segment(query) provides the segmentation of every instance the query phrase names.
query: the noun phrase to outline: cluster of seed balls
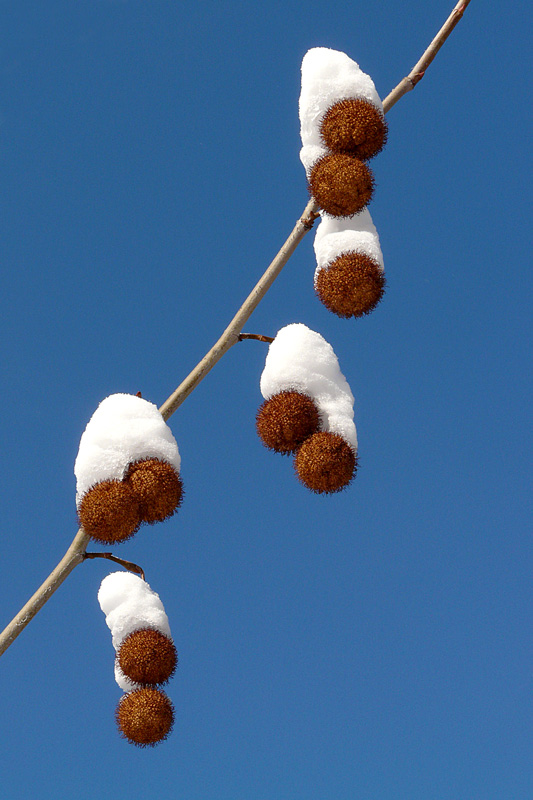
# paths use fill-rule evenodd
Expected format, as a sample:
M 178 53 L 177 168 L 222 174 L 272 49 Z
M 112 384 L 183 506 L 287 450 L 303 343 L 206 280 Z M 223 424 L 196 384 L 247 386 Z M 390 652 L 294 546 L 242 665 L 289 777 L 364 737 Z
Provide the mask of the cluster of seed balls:
M 98 483 L 83 495 L 78 511 L 79 520 L 85 531 L 93 540 L 105 544 L 113 544 L 127 540 L 134 535 L 142 523 L 154 524 L 170 517 L 177 509 L 182 502 L 183 490 L 181 478 L 172 465 L 167 462 L 152 457 L 130 463 L 122 480 L 106 480 Z
M 365 100 L 358 98 L 340 100 L 328 109 L 320 124 L 320 134 L 323 142 L 330 152 L 322 157 L 313 165 L 309 177 L 309 190 L 319 206 L 328 214 L 334 217 L 346 217 L 359 213 L 371 200 L 374 187 L 374 177 L 366 162 L 381 151 L 387 140 L 387 128 L 384 116 L 375 105 Z M 385 286 L 384 272 L 371 257 L 364 253 L 347 252 L 342 254 L 326 269 L 319 270 L 315 283 L 316 293 L 323 304 L 331 311 L 342 317 L 357 317 L 370 313 L 382 298 Z
M 294 390 L 284 390 L 272 396 L 261 405 L 256 415 L 256 427 L 259 436 L 266 447 L 282 454 L 294 454 L 294 467 L 300 482 L 315 493 L 332 493 L 340 491 L 350 483 L 356 473 L 357 459 L 353 449 L 340 435 L 326 431 L 319 431 L 320 415 L 315 402 L 307 394 Z
M 116 720 L 119 731 L 130 742 L 141 747 L 152 746 L 167 738 L 172 728 L 174 720 L 174 711 L 173 706 L 167 695 L 157 687 L 167 683 L 172 676 L 177 666 L 177 653 L 172 639 L 156 629 L 148 627 L 131 632 L 124 640 L 117 651 L 116 663 L 125 676 L 140 687 L 124 695 L 119 702 L 116 711 Z

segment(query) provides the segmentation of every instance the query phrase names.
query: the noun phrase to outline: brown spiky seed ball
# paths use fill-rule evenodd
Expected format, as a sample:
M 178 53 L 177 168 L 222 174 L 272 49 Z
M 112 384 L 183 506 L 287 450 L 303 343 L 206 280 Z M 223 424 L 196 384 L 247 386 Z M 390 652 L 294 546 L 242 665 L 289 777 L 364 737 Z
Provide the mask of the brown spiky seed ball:
M 124 695 L 119 702 L 116 711 L 116 722 L 120 732 L 129 742 L 141 747 L 152 746 L 167 738 L 172 728 L 174 720 L 174 710 L 171 702 L 165 693 L 153 687 L 143 687 Z
M 326 146 L 334 152 L 351 154 L 362 160 L 370 159 L 382 150 L 386 142 L 387 136 L 387 127 L 384 116 L 374 104 L 362 99 L 345 99 L 336 103 L 328 109 L 322 121 L 320 129 L 323 140 Z
M 338 153 L 332 153 L 324 156 L 317 160 L 311 171 L 309 178 L 309 188 L 312 195 L 320 207 L 327 213 L 333 216 L 351 216 L 362 210 L 369 202 L 372 196 L 374 185 L 373 175 L 369 167 L 362 161 L 350 155 Z
M 174 673 L 177 663 L 177 655 L 173 640 L 157 630 L 149 628 L 134 631 L 126 637 L 120 646 L 117 653 L 117 661 L 122 671 L 132 682 L 144 684 L 162 684 L 167 682 Z
M 120 481 L 115 480 L 101 481 L 91 488 L 83 497 L 78 511 L 79 520 L 85 531 L 93 540 L 105 544 L 113 544 L 127 540 L 137 531 L 141 521 L 138 502 L 136 497 L 129 486 Z
M 363 253 L 348 252 L 341 255 L 332 262 L 329 266 L 318 271 L 315 282 L 315 287 L 317 295 L 326 308 L 341 317 L 359 317 L 370 313 L 380 301 L 384 293 L 385 285 L 385 279 L 383 271 L 377 261 Z
M 319 412 L 313 400 L 308 396 L 300 392 L 292 390 L 285 390 L 274 395 L 263 403 L 256 414 L 256 428 L 259 436 L 266 447 L 282 454 L 288 454 L 294 452 L 308 436 L 318 430 L 319 424 Z
M 170 517 L 177 509 L 182 502 L 183 488 L 180 477 L 172 465 L 164 461 L 152 458 L 133 463 L 129 468 L 125 478 L 138 500 L 141 518 L 144 522 L 153 523 L 162 521 Z
M 340 435 L 329 432 L 320 431 L 314 434 L 306 440 L 295 455 L 294 464 L 299 480 L 309 489 L 317 493 L 332 493 L 340 491 L 350 483 L 356 473 L 357 459 L 353 449 Z

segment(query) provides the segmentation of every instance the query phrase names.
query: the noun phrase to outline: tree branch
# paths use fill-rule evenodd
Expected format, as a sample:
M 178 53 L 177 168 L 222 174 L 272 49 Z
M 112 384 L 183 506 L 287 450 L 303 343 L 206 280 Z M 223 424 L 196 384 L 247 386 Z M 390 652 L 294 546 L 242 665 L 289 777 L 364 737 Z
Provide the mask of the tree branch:
M 424 76 L 427 69 L 455 27 L 461 19 L 466 8 L 471 0 L 459 0 L 448 18 L 420 59 L 415 65 L 411 71 L 387 96 L 383 102 L 384 111 L 386 114 L 398 100 L 405 94 L 413 89 Z
M 242 328 L 279 274 L 300 242 L 312 228 L 320 207 L 311 199 L 281 249 L 218 340 L 198 364 L 163 404 L 159 409 L 164 419 L 168 419 L 222 357 L 239 339 Z M 85 559 L 89 536 L 80 528 L 62 560 L 12 621 L 0 635 L 0 656 L 6 650 L 75 567 Z M 382 103 L 385 114 L 405 94 L 416 86 L 442 46 L 461 18 L 470 0 L 460 0 L 443 26 L 412 70 L 389 94 Z M 97 557 L 96 553 L 86 557 Z

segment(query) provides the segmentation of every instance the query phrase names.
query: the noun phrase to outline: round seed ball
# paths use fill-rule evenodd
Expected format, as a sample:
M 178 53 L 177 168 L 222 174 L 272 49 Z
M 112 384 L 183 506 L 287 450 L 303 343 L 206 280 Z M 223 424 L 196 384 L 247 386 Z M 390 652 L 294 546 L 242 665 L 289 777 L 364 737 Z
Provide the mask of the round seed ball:
M 181 503 L 183 492 L 183 486 L 179 475 L 170 463 L 156 459 L 146 459 L 130 465 L 125 480 L 135 495 L 139 504 L 141 518 L 144 522 L 155 523 L 166 519 L 173 515 Z
M 256 428 L 259 436 L 266 447 L 280 453 L 285 454 L 294 452 L 306 438 L 319 429 L 319 412 L 313 400 L 305 394 L 291 390 L 285 390 L 273 396 L 262 404 L 256 415 Z
M 172 728 L 174 720 L 174 710 L 171 702 L 164 692 L 152 687 L 143 687 L 124 695 L 119 702 L 116 711 L 116 722 L 120 732 L 128 741 L 141 747 L 152 746 L 167 738 Z
M 311 171 L 309 179 L 309 188 L 312 195 L 320 207 L 327 213 L 333 216 L 351 216 L 362 210 L 369 202 L 372 196 L 374 185 L 373 175 L 369 167 L 362 161 L 350 155 L 338 153 L 332 153 L 324 156 L 317 161 Z
M 127 540 L 137 531 L 141 521 L 138 501 L 128 485 L 120 481 L 114 480 L 100 482 L 91 488 L 83 497 L 78 512 L 79 520 L 85 531 L 93 540 L 105 544 L 113 544 Z
M 329 266 L 318 271 L 315 282 L 315 288 L 317 295 L 326 308 L 342 318 L 359 317 L 370 313 L 380 301 L 384 293 L 385 285 L 385 279 L 383 271 L 377 261 L 364 253 L 344 253 L 333 261 Z
M 370 159 L 382 150 L 386 142 L 387 136 L 387 126 L 384 117 L 377 107 L 368 101 L 360 99 L 345 99 L 336 103 L 328 109 L 321 123 L 321 135 L 326 146 L 334 152 L 351 154 L 362 160 Z
M 340 435 L 322 431 L 314 434 L 305 441 L 295 455 L 294 464 L 298 478 L 306 487 L 316 493 L 332 493 L 340 491 L 350 483 L 356 473 L 357 459 L 353 449 Z
M 158 630 L 146 628 L 134 631 L 124 639 L 117 652 L 117 661 L 122 671 L 132 682 L 146 684 L 162 684 L 167 682 L 174 673 L 177 663 L 177 656 L 176 649 L 172 640 Z

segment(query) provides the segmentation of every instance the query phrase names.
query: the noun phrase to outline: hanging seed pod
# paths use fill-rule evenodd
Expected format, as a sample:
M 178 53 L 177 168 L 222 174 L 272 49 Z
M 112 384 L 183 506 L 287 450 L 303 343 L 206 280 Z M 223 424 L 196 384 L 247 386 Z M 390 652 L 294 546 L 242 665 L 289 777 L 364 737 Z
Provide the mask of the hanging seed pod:
M 372 103 L 360 98 L 352 98 L 338 101 L 328 108 L 320 125 L 320 131 L 324 144 L 334 152 L 350 154 L 362 160 L 368 160 L 378 154 L 384 147 L 387 137 L 387 127 L 383 113 Z
M 310 435 L 319 429 L 319 413 L 316 405 L 311 398 L 304 393 L 290 390 L 284 390 L 271 397 L 262 404 L 258 411 L 256 418 L 256 427 L 259 436 L 266 447 L 280 453 L 285 454 L 293 453 L 303 442 Z
M 143 628 L 130 633 L 122 642 L 117 652 L 117 663 L 123 674 L 133 683 L 157 685 L 167 683 L 174 673 L 177 665 L 177 653 L 172 639 L 154 628 Z
M 300 481 L 308 488 L 316 493 L 333 493 L 341 491 L 352 481 L 356 473 L 357 461 L 356 455 L 353 449 L 340 435 L 325 431 L 321 431 L 308 438 L 297 452 L 294 459 L 295 470 Z
M 386 282 L 383 271 L 379 264 L 369 256 L 363 253 L 353 253 L 347 252 L 337 257 L 326 269 L 318 270 L 315 281 L 315 288 L 317 296 L 327 309 L 343 318 L 358 317 L 371 313 L 383 297 Z
M 79 520 L 86 533 L 95 541 L 104 544 L 114 544 L 122 542 L 133 536 L 140 526 L 139 506 L 138 501 L 129 486 L 117 480 L 101 481 L 93 487 L 83 496 L 78 511 Z
M 183 493 L 183 486 L 179 475 L 172 465 L 167 462 L 156 459 L 146 459 L 130 465 L 126 474 L 125 480 L 129 485 L 137 499 L 142 520 L 151 524 L 162 521 L 172 516 L 181 504 Z
M 309 177 L 309 190 L 321 209 L 335 217 L 351 216 L 361 211 L 371 200 L 374 187 L 374 180 L 371 170 L 363 161 L 346 154 L 335 153 L 322 156 L 312 167 Z
M 149 686 L 137 689 L 123 696 L 119 702 L 116 711 L 116 718 L 117 726 L 122 735 L 130 742 L 140 747 L 153 746 L 167 738 L 172 728 L 174 720 L 174 710 L 171 702 L 165 693 L 153 687 Z

